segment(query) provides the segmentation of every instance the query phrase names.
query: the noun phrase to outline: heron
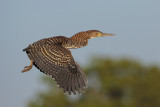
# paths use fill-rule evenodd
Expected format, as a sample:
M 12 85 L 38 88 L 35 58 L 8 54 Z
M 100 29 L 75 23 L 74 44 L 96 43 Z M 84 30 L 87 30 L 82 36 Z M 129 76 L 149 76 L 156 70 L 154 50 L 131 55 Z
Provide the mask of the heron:
M 99 37 L 108 36 L 112 36 L 115 34 L 107 33 L 102 33 L 101 31 L 97 30 L 89 30 L 87 31 L 83 31 L 75 34 L 71 37 L 70 38 L 63 36 L 58 36 L 47 38 L 42 39 L 33 43 L 34 44 L 30 44 L 27 48 L 23 49 L 27 54 L 30 60 L 30 64 L 29 66 L 25 66 L 22 72 L 26 72 L 30 70 L 33 66 L 33 65 L 37 68 L 42 72 L 46 74 L 51 76 L 56 82 L 59 87 L 63 89 L 64 93 L 68 92 L 69 95 L 78 93 L 80 94 L 85 91 L 88 81 L 86 76 L 78 64 L 74 59 L 70 50 L 68 49 L 74 49 L 83 47 L 87 45 L 88 45 L 88 40 L 92 38 Z

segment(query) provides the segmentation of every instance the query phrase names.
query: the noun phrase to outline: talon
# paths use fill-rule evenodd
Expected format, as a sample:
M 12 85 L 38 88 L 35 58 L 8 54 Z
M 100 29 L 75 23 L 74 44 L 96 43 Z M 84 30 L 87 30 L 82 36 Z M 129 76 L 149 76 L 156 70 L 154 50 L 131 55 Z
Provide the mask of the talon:
M 31 62 L 30 66 L 25 66 L 23 70 L 22 69 L 22 73 L 25 72 L 29 71 L 32 67 L 33 65 L 33 60 L 31 60 Z

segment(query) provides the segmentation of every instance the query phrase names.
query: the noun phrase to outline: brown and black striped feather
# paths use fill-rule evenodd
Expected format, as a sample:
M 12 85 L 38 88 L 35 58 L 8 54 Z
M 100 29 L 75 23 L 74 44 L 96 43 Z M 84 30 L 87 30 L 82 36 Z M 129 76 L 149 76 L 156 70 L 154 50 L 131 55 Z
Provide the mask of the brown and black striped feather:
M 87 81 L 86 77 L 79 67 L 77 63 L 74 60 L 70 51 L 62 46 L 61 43 L 57 43 L 58 40 L 54 40 L 54 38 L 50 38 L 47 40 L 48 39 L 38 41 L 34 43 L 28 47 L 23 50 L 27 52 L 29 58 L 34 61 L 34 65 L 44 73 L 52 76 L 55 80 L 61 89 L 62 88 L 65 93 L 68 92 L 69 94 L 74 93 L 72 94 L 76 94 L 76 90 L 79 94 L 81 89 L 83 91 Z M 55 41 L 57 42 L 55 43 L 52 43 Z M 60 39 L 59 37 L 58 39 Z

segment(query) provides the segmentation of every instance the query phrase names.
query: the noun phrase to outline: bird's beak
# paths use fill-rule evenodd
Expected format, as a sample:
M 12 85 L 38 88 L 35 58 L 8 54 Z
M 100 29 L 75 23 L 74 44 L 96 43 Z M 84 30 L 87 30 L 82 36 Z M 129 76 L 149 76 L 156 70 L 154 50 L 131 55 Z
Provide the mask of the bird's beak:
M 101 36 L 114 36 L 116 34 L 106 33 L 102 33 Z

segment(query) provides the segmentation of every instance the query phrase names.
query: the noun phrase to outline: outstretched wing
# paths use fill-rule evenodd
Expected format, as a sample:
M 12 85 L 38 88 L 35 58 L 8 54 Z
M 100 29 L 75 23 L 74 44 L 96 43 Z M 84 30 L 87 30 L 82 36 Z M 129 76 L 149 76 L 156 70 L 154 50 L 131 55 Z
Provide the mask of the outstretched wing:
M 62 87 L 64 91 L 65 94 L 67 90 L 69 94 L 69 96 L 72 92 L 76 95 L 76 91 L 80 94 L 84 89 L 86 87 L 87 79 L 85 75 L 81 70 L 79 66 L 74 60 L 70 51 L 62 46 L 62 45 L 57 43 L 55 44 L 44 44 L 36 43 L 32 45 L 31 45 L 27 48 L 25 50 L 27 53 L 29 57 L 29 58 L 33 60 L 35 66 L 43 72 L 43 73 L 51 75 L 55 80 L 61 89 Z

